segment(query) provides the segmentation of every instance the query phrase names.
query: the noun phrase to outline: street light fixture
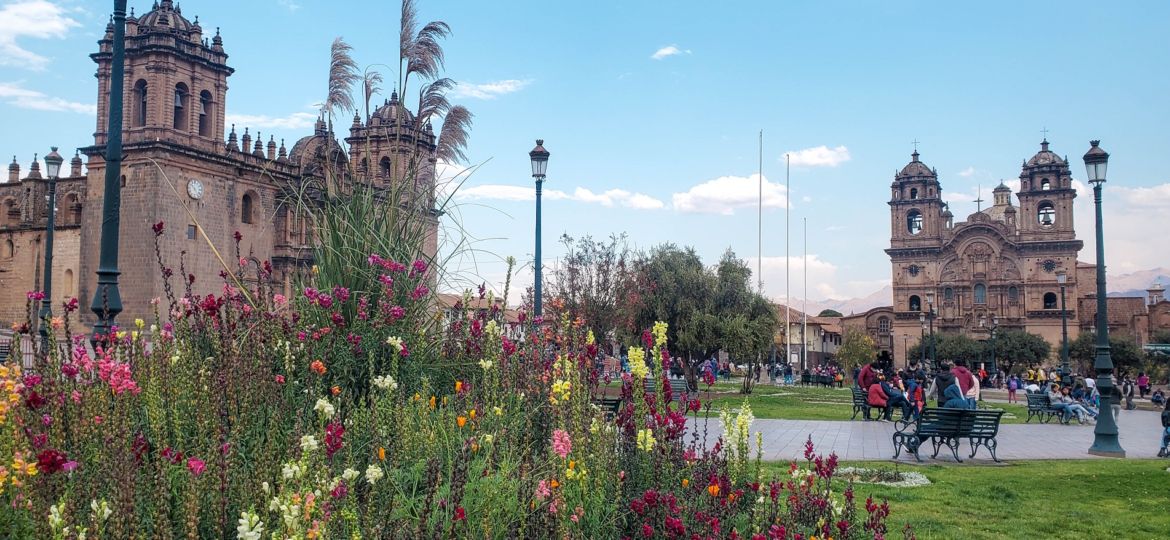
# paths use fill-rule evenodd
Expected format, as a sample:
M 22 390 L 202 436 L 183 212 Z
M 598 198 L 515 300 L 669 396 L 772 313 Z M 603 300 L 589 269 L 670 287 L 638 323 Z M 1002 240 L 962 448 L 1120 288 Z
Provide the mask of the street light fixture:
M 1068 386 L 1070 381 L 1068 338 L 1067 322 L 1066 299 L 1067 271 L 1061 270 L 1056 273 L 1056 278 L 1060 288 L 1061 312 L 1062 336 L 1061 361 L 1061 382 L 1062 386 Z
M 1111 402 L 1115 398 L 1114 391 L 1115 385 L 1112 379 L 1114 367 L 1111 357 L 1108 332 L 1106 273 L 1103 242 L 1102 187 L 1106 180 L 1106 172 L 1109 154 L 1099 147 L 1099 140 L 1092 140 L 1090 149 L 1083 157 L 1086 167 L 1087 181 L 1093 185 L 1095 210 L 1096 242 L 1096 301 L 1097 305 L 1096 324 L 1095 368 L 1097 379 L 1097 387 L 1100 393 L 1100 410 L 1104 413 L 1099 415 L 1094 431 L 1094 441 L 1088 452 L 1089 454 L 1116 457 L 1125 457 L 1125 450 L 1120 446 L 1117 422 L 1111 413 Z
M 535 179 L 536 197 L 535 250 L 534 257 L 534 317 L 542 317 L 542 286 L 541 235 L 541 202 L 542 186 L 545 179 L 548 159 L 550 154 L 543 146 L 543 139 L 537 139 L 535 148 L 529 152 L 533 178 Z
M 928 308 L 927 318 L 929 326 L 930 342 L 930 356 L 933 368 L 937 371 L 938 367 L 938 362 L 935 342 L 933 320 L 934 322 L 935 314 L 933 307 L 935 296 L 933 292 L 928 292 L 925 294 Z
M 921 325 L 920 340 L 919 344 L 920 346 L 920 364 L 924 369 L 926 365 L 926 354 L 927 346 L 925 342 L 926 332 L 927 326 L 925 313 L 920 313 L 919 320 Z
M 47 216 L 43 278 L 43 296 L 41 309 L 39 315 L 41 322 L 40 333 L 42 340 L 42 350 L 47 362 L 50 346 L 50 328 L 52 316 L 51 306 L 52 300 L 53 238 L 54 240 L 56 195 L 56 183 L 63 160 L 62 156 L 57 152 L 58 147 L 51 147 L 51 152 L 44 157 L 48 176 Z

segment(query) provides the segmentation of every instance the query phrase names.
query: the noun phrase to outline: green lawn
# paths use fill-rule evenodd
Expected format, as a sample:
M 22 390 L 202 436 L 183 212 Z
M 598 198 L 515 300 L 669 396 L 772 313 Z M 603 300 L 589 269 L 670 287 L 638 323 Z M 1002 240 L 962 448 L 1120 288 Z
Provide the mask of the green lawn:
M 827 420 L 850 420 L 852 414 L 852 397 L 849 388 L 827 388 L 813 387 L 757 385 L 747 398 L 755 416 L 762 419 Z M 744 399 L 739 384 L 719 382 L 713 387 L 710 396 L 715 411 L 723 405 L 738 410 Z M 1002 421 L 1006 424 L 1023 423 L 1027 416 L 1025 405 L 1011 404 L 999 402 L 987 402 L 983 404 L 990 408 L 1000 408 L 1006 411 Z M 707 391 L 702 391 L 699 396 L 705 400 L 709 397 Z M 901 414 L 896 411 L 895 418 Z
M 901 538 L 896 532 L 903 523 L 911 523 L 919 539 L 961 540 L 1018 538 L 1037 539 L 1150 539 L 1170 537 L 1170 460 L 1056 460 L 1052 461 L 1019 461 L 1006 465 L 899 465 L 900 469 L 921 471 L 932 481 L 931 486 L 896 488 L 869 484 L 856 484 L 855 490 L 859 499 L 872 495 L 876 499 L 886 498 L 891 506 L 890 538 Z M 787 463 L 768 464 L 777 475 L 787 473 Z M 890 468 L 890 463 L 852 463 L 848 465 Z

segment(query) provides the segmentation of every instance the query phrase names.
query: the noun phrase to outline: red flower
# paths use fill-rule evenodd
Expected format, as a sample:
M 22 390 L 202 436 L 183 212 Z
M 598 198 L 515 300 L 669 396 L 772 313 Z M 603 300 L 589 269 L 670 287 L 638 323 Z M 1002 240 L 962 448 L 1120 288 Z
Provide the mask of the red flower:
M 38 471 L 50 474 L 60 471 L 65 466 L 67 459 L 66 454 L 54 449 L 47 449 L 38 454 L 37 459 L 37 467 Z
M 457 506 L 454 513 L 453 521 L 465 521 L 465 511 L 463 507 Z
M 194 457 L 192 457 L 187 460 L 187 466 L 190 471 L 194 476 L 200 476 L 205 469 L 205 462 Z
M 278 384 L 282 384 L 282 386 L 285 382 L 285 377 L 279 374 L 275 376 L 275 382 Z
M 324 439 L 327 456 L 330 458 L 343 446 L 343 437 L 345 430 L 344 426 L 339 421 L 334 421 L 326 426 L 326 434 Z
M 164 231 L 164 222 L 160 221 L 152 225 L 152 230 L 156 236 L 161 236 Z

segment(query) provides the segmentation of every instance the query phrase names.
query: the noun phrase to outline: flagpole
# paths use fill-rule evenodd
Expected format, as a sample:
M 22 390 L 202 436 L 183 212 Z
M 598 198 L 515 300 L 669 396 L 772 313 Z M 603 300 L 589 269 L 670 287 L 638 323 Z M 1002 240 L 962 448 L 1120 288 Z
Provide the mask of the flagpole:
M 757 273 L 759 294 L 763 294 L 762 257 L 762 183 L 763 181 L 762 166 L 763 130 L 761 128 L 759 136 L 759 169 L 758 178 L 759 192 L 758 215 L 758 250 Z
M 790 154 L 786 154 L 786 182 L 785 199 L 786 207 L 785 211 L 786 219 L 786 250 L 785 255 L 786 266 L 785 319 L 785 347 L 786 363 L 790 362 L 791 349 L 790 340 L 791 323 L 790 316 L 790 306 L 791 302 L 790 285 L 790 171 Z M 800 368 L 802 374 L 805 367 L 802 358 Z
M 807 358 L 807 341 L 806 337 L 807 325 L 807 276 L 808 272 L 807 267 L 807 216 L 803 220 L 803 242 L 804 246 L 803 265 L 803 274 L 804 278 L 803 289 L 803 295 L 804 297 L 802 307 L 802 330 L 801 334 L 802 340 L 802 357 Z

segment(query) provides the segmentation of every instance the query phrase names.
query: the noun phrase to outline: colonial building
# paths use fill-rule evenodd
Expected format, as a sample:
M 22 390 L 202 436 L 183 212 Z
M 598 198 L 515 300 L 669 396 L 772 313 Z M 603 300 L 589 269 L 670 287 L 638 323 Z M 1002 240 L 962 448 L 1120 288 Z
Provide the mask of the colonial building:
M 270 261 L 272 283 L 289 290 L 296 274 L 312 264 L 313 222 L 298 200 L 320 198 L 327 177 L 342 186 L 359 182 L 387 188 L 405 177 L 414 178 L 412 204 L 421 209 L 428 239 L 423 255 L 433 258 L 437 248 L 437 213 L 433 211 L 436 138 L 429 122 L 418 122 L 394 94 L 364 120 L 356 114 L 344 145 L 337 140 L 325 119 L 318 120 L 313 133 L 295 142 L 290 150 L 276 138 L 225 125 L 229 78 L 233 73 L 219 28 L 209 39 L 198 19 L 188 20 L 171 0 L 160 0 L 146 14 L 126 18 L 124 95 L 109 96 L 114 27 L 110 23 L 92 58 L 97 65 L 97 118 L 93 144 L 79 149 L 66 176 L 58 180 L 53 279 L 54 304 L 72 296 L 88 307 L 94 293 L 99 252 L 109 99 L 122 99 L 124 156 L 121 170 L 120 289 L 125 309 L 120 321 L 148 315 L 150 299 L 164 295 L 163 277 L 156 261 L 152 224 L 164 223 L 165 233 L 160 239 L 160 256 L 180 280 L 180 266 L 194 278 L 195 294 L 221 293 L 220 271 L 236 269 L 236 232 L 240 234 L 239 254 L 255 268 Z M 47 181 L 35 160 L 24 178 L 14 157 L 6 183 L 0 184 L 0 322 L 18 323 L 27 319 L 26 292 L 41 289 L 42 246 L 47 216 Z M 91 314 L 82 309 L 86 324 L 94 322 Z
M 796 368 L 814 367 L 834 361 L 842 339 L 841 318 L 833 317 L 810 316 L 797 309 L 789 308 L 781 304 L 773 305 L 779 323 L 774 333 L 774 345 L 777 352 L 777 362 L 784 362 L 784 349 L 788 347 L 788 362 Z M 805 360 L 801 362 L 802 354 Z M 789 322 L 785 324 L 786 317 Z
M 916 342 L 921 333 L 923 316 L 934 310 L 934 331 L 962 333 L 985 341 L 997 322 L 999 330 L 1017 329 L 1039 334 L 1055 345 L 1061 338 L 1060 276 L 1064 276 L 1071 339 L 1076 337 L 1082 287 L 1093 290 L 1093 282 L 1082 285 L 1083 272 L 1078 272 L 1077 257 L 1082 245 L 1073 228 L 1073 201 L 1076 196 L 1068 161 L 1051 150 L 1046 139 L 1037 153 L 1023 163 L 1020 175 L 1021 187 L 1014 204 L 1011 189 L 1002 183 L 994 189 L 992 204 L 967 217 L 965 221 L 956 222 L 944 199 L 937 172 L 921 161 L 916 150 L 910 162 L 897 173 L 890 188 L 891 244 L 886 251 L 891 260 L 893 293 L 892 320 L 885 338 L 895 361 L 906 361 L 906 347 Z

